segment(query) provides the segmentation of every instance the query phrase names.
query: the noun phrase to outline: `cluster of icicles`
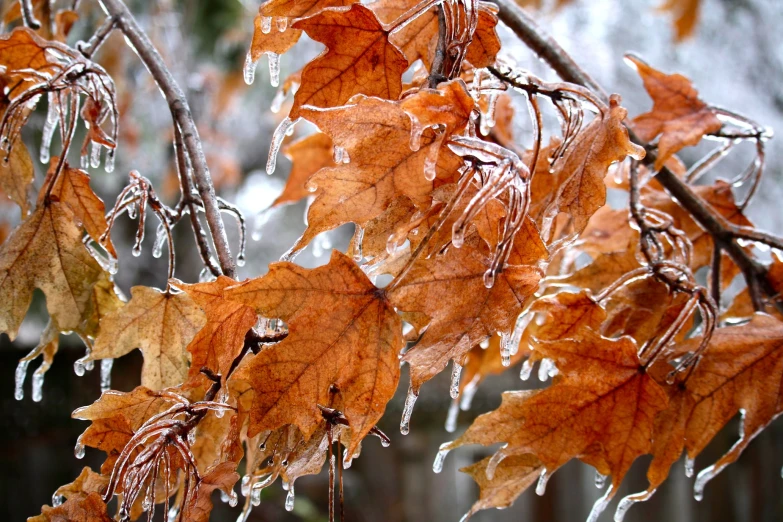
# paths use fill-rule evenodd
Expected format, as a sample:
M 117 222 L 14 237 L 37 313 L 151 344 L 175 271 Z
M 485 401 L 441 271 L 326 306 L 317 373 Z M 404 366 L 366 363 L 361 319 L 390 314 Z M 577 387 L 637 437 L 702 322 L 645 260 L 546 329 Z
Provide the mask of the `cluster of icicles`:
M 270 77 L 270 82 L 273 87 L 279 86 L 280 62 L 280 57 L 277 53 L 267 52 L 268 61 Z M 258 60 L 253 57 L 252 48 L 247 54 L 243 70 L 244 81 L 249 85 L 254 82 Z M 273 28 L 273 21 L 272 17 L 262 17 L 261 22 L 261 33 L 266 34 L 272 33 Z M 288 17 L 277 17 L 275 21 L 276 30 L 282 33 L 288 29 Z

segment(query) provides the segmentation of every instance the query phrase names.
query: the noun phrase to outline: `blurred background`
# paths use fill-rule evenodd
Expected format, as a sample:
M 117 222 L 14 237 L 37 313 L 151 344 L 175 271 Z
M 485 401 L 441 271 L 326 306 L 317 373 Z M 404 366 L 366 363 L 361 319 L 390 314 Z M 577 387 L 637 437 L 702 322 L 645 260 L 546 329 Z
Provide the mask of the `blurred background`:
M 783 3 L 779 0 L 701 0 L 700 18 L 694 36 L 677 44 L 669 15 L 656 10 L 661 0 L 576 0 L 556 9 L 552 0 L 535 12 L 538 20 L 608 91 L 620 93 L 632 116 L 648 110 L 650 102 L 634 72 L 623 64 L 623 53 L 634 50 L 656 68 L 689 76 L 707 102 L 734 110 L 774 129 L 783 130 L 783 49 L 778 32 L 783 25 Z M 262 57 L 254 85 L 246 86 L 241 74 L 259 0 L 141 0 L 129 3 L 189 96 L 219 193 L 242 208 L 252 230 L 254 221 L 282 190 L 291 163 L 281 157 L 273 177 L 263 171 L 272 132 L 287 111 L 285 104 L 278 115 L 269 111 L 275 92 Z M 479 495 L 473 481 L 457 470 L 491 453 L 492 448 L 469 447 L 450 454 L 440 475 L 431 470 L 438 446 L 463 431 L 474 417 L 499 405 L 501 391 L 541 386 L 535 378 L 523 383 L 514 369 L 483 382 L 469 412 L 460 412 L 457 433 L 446 433 L 444 424 L 449 406 L 448 374 L 426 384 L 413 412 L 410 435 L 400 436 L 398 427 L 408 376 L 403 373 L 400 389 L 379 426 L 393 439 L 390 448 L 382 448 L 375 438 L 365 443 L 362 455 L 345 474 L 346 521 L 458 521 Z M 98 369 L 77 378 L 72 365 L 85 351 L 77 337 L 62 336 L 60 351 L 46 376 L 41 403 L 31 401 L 29 375 L 23 401 L 14 401 L 14 372 L 18 360 L 35 345 L 47 319 L 42 294 L 37 296 L 16 342 L 0 336 L 0 520 L 19 521 L 38 513 L 58 486 L 72 481 L 84 465 L 100 466 L 102 453 L 89 449 L 83 462 L 73 456 L 74 442 L 87 423 L 70 419 L 71 410 L 94 401 L 100 394 Z M 672 468 L 670 478 L 648 503 L 633 507 L 627 521 L 783 521 L 783 424 L 776 422 L 756 439 L 741 459 L 708 485 L 703 502 L 696 502 L 682 462 Z M 116 172 L 91 169 L 94 188 L 111 206 L 133 167 L 152 180 L 165 202 L 175 203 L 179 190 L 173 173 L 170 117 L 155 85 L 119 35 L 113 36 L 95 57 L 117 80 L 122 116 Z M 555 474 L 542 498 L 530 489 L 510 509 L 478 513 L 476 521 L 583 521 L 601 492 L 595 487 L 592 469 L 574 460 Z M 240 278 L 259 276 L 287 250 L 304 229 L 305 201 L 264 214 L 259 240 L 248 240 L 246 265 L 239 270 Z M 290 514 L 283 509 L 285 493 L 278 484 L 268 488 L 249 520 L 316 521 L 327 520 L 327 476 L 323 474 L 298 480 L 295 510 Z M 155 223 L 151 220 L 143 255 L 134 258 L 130 252 L 135 223 L 123 216 L 113 234 L 122 261 L 115 281 L 127 296 L 132 285 L 164 285 L 166 256 L 156 260 L 151 254 Z M 783 197 L 783 147 L 774 139 L 768 149 L 768 165 L 763 186 L 747 214 L 764 228 L 780 233 L 783 225 L 779 202 Z M 296 261 L 310 267 L 325 263 L 330 248 L 345 250 L 353 230 L 349 225 L 320 236 Z M 200 268 L 189 225 L 176 227 L 178 264 L 175 276 L 190 283 L 198 279 Z M 112 388 L 127 391 L 138 385 L 142 356 L 136 351 L 114 363 Z M 502 27 L 504 53 L 546 80 L 555 77 Z M 319 45 L 304 39 L 281 60 L 281 80 L 319 53 Z M 735 440 L 739 424 L 736 418 L 696 461 L 697 470 L 715 461 Z M 87 38 L 102 16 L 93 0 L 84 0 L 70 43 Z M 46 105 L 42 103 L 23 135 L 33 157 L 37 157 Z M 618 496 L 645 489 L 646 457 L 635 463 Z M 218 501 L 212 520 L 233 522 L 240 511 Z M 749 159 L 740 152 L 729 157 L 723 166 L 730 174 L 742 170 Z M 11 224 L 19 220 L 18 208 L 2 205 L 0 213 Z M 690 165 L 709 148 L 687 149 L 682 157 Z M 524 145 L 528 131 L 525 118 L 519 118 L 518 140 Z M 233 250 L 237 250 L 236 226 L 226 217 Z M 616 500 L 600 518 L 611 521 Z M 38 185 L 45 167 L 36 161 Z M 299 125 L 298 137 L 311 131 Z

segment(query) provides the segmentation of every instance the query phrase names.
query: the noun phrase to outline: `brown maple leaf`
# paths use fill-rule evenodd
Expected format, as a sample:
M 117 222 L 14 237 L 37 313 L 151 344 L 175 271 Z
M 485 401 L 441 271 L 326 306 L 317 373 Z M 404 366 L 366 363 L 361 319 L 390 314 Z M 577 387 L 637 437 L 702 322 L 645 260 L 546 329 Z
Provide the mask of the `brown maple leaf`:
M 207 320 L 205 325 L 198 332 L 188 346 L 187 350 L 191 353 L 190 380 L 197 377 L 205 366 L 222 377 L 224 383 L 234 360 L 242 352 L 246 333 L 256 324 L 257 316 L 252 307 L 225 298 L 225 289 L 236 284 L 234 280 L 225 276 L 219 276 L 216 281 L 189 285 L 176 283 L 175 286 L 187 293 L 190 297 L 203 311 Z
M 293 24 L 293 28 L 303 30 L 313 39 L 326 45 L 327 49 L 323 54 L 309 63 L 302 71 L 301 84 L 294 98 L 294 103 L 289 116 L 293 120 L 299 117 L 301 109 L 305 104 L 320 107 L 334 107 L 345 104 L 354 94 L 363 94 L 393 100 L 398 98 L 402 89 L 401 77 L 408 64 L 401 52 L 389 41 L 389 36 L 372 11 L 360 4 L 355 4 L 347 9 L 328 9 Z
M 121 357 L 136 348 L 140 349 L 145 357 L 142 372 L 142 385 L 153 390 L 157 390 L 181 384 L 185 380 L 188 370 L 187 346 L 206 322 L 204 315 L 198 306 L 187 294 L 163 291 L 148 287 L 138 286 L 131 289 L 131 301 L 123 307 L 107 315 L 103 320 L 90 357 L 93 360 Z
M 498 23 L 497 14 L 488 8 L 484 8 L 486 4 L 479 4 L 480 8 L 479 12 L 478 23 L 471 42 L 467 49 L 465 59 L 476 68 L 482 68 L 494 65 L 496 57 L 501 48 L 501 43 L 495 29 Z
M 212 491 L 219 490 L 226 494 L 232 494 L 232 490 L 239 477 L 236 471 L 237 463 L 227 461 L 217 465 L 204 475 L 199 483 L 196 494 L 189 496 L 183 510 L 183 519 L 192 522 L 206 522 L 209 520 L 211 511 L 213 507 L 211 497 Z
M 47 297 L 47 308 L 52 319 L 60 330 L 77 330 L 90 304 L 92 289 L 101 273 L 101 269 L 82 243 L 81 232 L 74 222 L 74 215 L 65 205 L 52 201 L 40 205 L 11 235 L 0 247 L 0 331 L 5 331 L 13 340 L 28 309 L 35 288 L 41 289 Z
M 250 437 L 263 430 L 273 430 L 287 424 L 296 424 L 308 439 L 324 421 L 318 405 L 337 407 L 344 413 L 354 434 L 348 452 L 354 454 L 357 446 L 379 420 L 396 387 L 399 377 L 398 353 L 402 347 L 401 321 L 382 291 L 376 288 L 350 258 L 335 250 L 328 265 L 310 270 L 285 262 L 272 264 L 267 275 L 241 284 L 226 291 L 226 297 L 254 307 L 262 316 L 283 319 L 288 324 L 289 334 L 285 340 L 262 351 L 236 372 L 236 379 L 249 381 L 255 393 L 248 432 Z
M 102 493 L 109 482 L 109 477 L 96 473 L 90 467 L 84 467 L 81 473 L 73 482 L 60 487 L 54 492 L 54 497 L 63 497 L 67 499 L 81 495 L 88 495 L 91 493 Z
M 485 274 L 492 263 L 484 247 L 466 242 L 460 249 L 452 248 L 444 255 L 417 261 L 411 269 L 390 294 L 391 302 L 401 311 L 422 313 L 430 318 L 430 322 L 418 343 L 402 357 L 411 367 L 411 388 L 416 394 L 422 384 L 444 369 L 450 360 L 463 365 L 465 354 L 476 344 L 498 332 L 510 332 L 529 297 L 535 292 L 542 275 L 538 268 L 527 265 L 508 265 L 497 276 L 494 285 L 489 289 L 485 284 Z
M 0 154 L 0 187 L 7 197 L 19 205 L 23 218 L 27 216 L 30 210 L 29 195 L 29 190 L 33 180 L 34 174 L 32 162 L 28 151 L 21 139 L 17 139 L 13 144 L 9 152 Z
M 471 507 L 466 516 L 470 517 L 479 511 L 492 508 L 503 509 L 510 506 L 518 496 L 531 485 L 537 481 L 542 470 L 542 463 L 534 455 L 515 455 L 504 459 L 495 467 L 491 478 L 488 477 L 487 469 L 491 461 L 491 456 L 459 470 L 470 475 L 480 488 L 480 497 Z
M 106 505 L 103 501 L 101 495 L 97 493 L 91 493 L 88 495 L 83 495 L 69 499 L 63 505 L 53 508 L 48 506 L 44 506 L 41 515 L 34 517 L 28 518 L 28 522 L 113 522 L 114 519 L 108 514 Z
M 679 74 L 668 75 L 652 68 L 638 57 L 628 55 L 626 58 L 643 79 L 645 89 L 653 100 L 653 107 L 650 112 L 637 116 L 633 121 L 634 130 L 639 134 L 640 138 L 649 141 L 659 135 L 658 150 L 655 166 L 655 170 L 660 170 L 672 156 L 684 147 L 698 144 L 704 135 L 719 131 L 722 125 L 712 109 L 698 97 L 698 93 L 687 78 Z

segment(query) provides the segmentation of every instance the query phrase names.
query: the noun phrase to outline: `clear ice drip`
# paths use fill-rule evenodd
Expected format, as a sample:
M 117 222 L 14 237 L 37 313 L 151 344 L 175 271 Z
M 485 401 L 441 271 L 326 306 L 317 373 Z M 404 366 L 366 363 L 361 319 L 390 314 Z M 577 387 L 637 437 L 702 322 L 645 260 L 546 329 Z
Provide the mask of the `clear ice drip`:
M 55 97 L 54 93 L 49 93 L 49 101 L 47 114 L 43 128 L 41 146 L 39 154 L 39 159 L 41 163 L 48 164 L 50 160 L 50 152 L 51 144 L 59 119 L 59 113 L 58 106 L 55 101 Z
M 52 507 L 58 507 L 63 504 L 64 498 L 64 497 L 55 492 L 52 497 Z
M 163 246 L 167 239 L 167 231 L 165 226 L 163 223 L 159 223 L 156 232 L 155 240 L 153 244 L 152 254 L 154 258 L 160 258 L 162 254 Z
M 294 485 L 292 482 L 289 487 L 285 502 L 285 507 L 286 511 L 293 511 L 294 507 L 295 498 Z
M 530 359 L 526 359 L 523 363 L 520 372 L 520 380 L 526 381 L 530 378 L 533 368 L 533 364 Z
M 260 489 L 254 489 L 250 492 L 251 504 L 253 506 L 259 506 L 261 502 L 261 495 L 262 489 L 258 488 Z
M 271 86 L 275 87 L 279 87 L 280 65 L 280 55 L 275 53 L 269 52 L 267 54 L 269 70 L 270 74 L 270 82 Z
M 74 450 L 74 454 L 77 459 L 83 459 L 85 455 L 85 447 L 82 442 L 82 435 L 80 435 L 77 439 Z
M 416 400 L 418 396 L 414 391 L 412 387 L 409 387 L 408 393 L 405 402 L 403 410 L 402 415 L 400 426 L 400 430 L 401 434 L 406 435 L 409 433 L 410 425 L 410 421 L 413 410 Z
M 545 382 L 551 376 L 554 369 L 554 363 L 551 359 L 543 358 L 540 363 L 538 373 L 538 377 L 541 382 Z
M 500 348 L 501 362 L 502 366 L 507 367 L 511 366 L 511 344 L 512 334 L 501 332 Z
M 450 389 L 450 395 L 452 399 L 456 399 L 459 395 L 460 379 L 462 369 L 462 365 L 458 364 L 455 360 L 452 363 L 452 369 Z
M 104 164 L 104 168 L 105 172 L 110 173 L 114 171 L 115 167 L 115 163 L 116 149 L 109 149 L 106 154 L 106 156 Z
M 478 389 L 478 384 L 481 377 L 477 374 L 463 389 L 460 401 L 460 408 L 462 411 L 466 411 L 470 410 L 473 399 Z
M 268 34 L 271 32 L 272 24 L 272 18 L 270 17 L 262 17 L 261 22 L 261 32 L 264 34 Z
M 596 488 L 601 489 L 605 486 L 607 478 L 607 475 L 602 474 L 596 470 L 595 474 L 594 483 L 596 487 Z
M 500 464 L 506 457 L 505 449 L 507 448 L 508 444 L 505 444 L 500 448 L 493 454 L 488 463 L 486 468 L 485 473 L 488 479 L 492 480 L 495 474 L 497 468 Z
M 447 433 L 452 433 L 456 430 L 457 422 L 459 411 L 459 401 L 455 399 L 451 403 L 447 414 L 447 418 L 445 424 L 445 429 Z
M 280 32 L 285 32 L 288 26 L 288 18 L 283 16 L 276 19 L 276 24 L 277 30 Z
M 93 168 L 98 168 L 100 165 L 101 149 L 101 145 L 96 142 L 92 142 L 91 145 L 90 166 Z
M 652 497 L 656 490 L 651 490 L 636 494 L 626 496 L 619 502 L 614 515 L 614 522 L 623 522 L 625 516 L 629 509 L 636 503 L 645 501 Z
M 538 496 L 542 496 L 545 494 L 548 481 L 551 476 L 545 467 L 541 472 L 539 479 L 537 483 L 535 491 Z
M 41 402 L 43 396 L 42 392 L 44 381 L 45 373 L 49 366 L 42 362 L 41 368 L 40 366 L 33 374 L 32 379 L 32 400 L 35 402 Z
M 21 360 L 18 364 L 15 373 L 15 391 L 14 396 L 16 400 L 23 400 L 24 396 L 24 391 L 23 387 L 30 361 Z
M 442 471 L 444 462 L 450 450 L 448 446 L 452 443 L 448 442 L 441 445 L 435 459 L 433 463 L 433 470 L 435 473 L 439 473 Z
M 588 514 L 587 522 L 596 522 L 600 516 L 606 508 L 610 501 L 613 493 L 613 489 L 610 485 L 605 494 L 601 497 L 595 502 L 589 515 Z
M 282 120 L 276 129 L 273 134 L 272 141 L 270 147 L 269 154 L 266 166 L 266 171 L 269 175 L 273 174 L 276 168 L 277 155 L 278 155 L 283 140 L 288 131 L 296 124 L 296 120 L 293 121 L 287 117 Z
M 252 51 L 248 51 L 244 64 L 243 69 L 243 76 L 244 80 L 247 85 L 252 85 L 254 81 L 258 61 L 253 59 Z
M 686 456 L 684 464 L 685 472 L 685 476 L 689 478 L 693 477 L 694 473 L 695 461 L 694 459 L 687 456 Z

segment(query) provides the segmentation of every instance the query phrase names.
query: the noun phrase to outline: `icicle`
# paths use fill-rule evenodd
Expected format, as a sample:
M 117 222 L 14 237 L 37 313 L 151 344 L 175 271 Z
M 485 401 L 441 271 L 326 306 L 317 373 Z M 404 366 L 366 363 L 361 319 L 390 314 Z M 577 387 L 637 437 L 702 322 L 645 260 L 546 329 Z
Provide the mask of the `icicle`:
M 27 370 L 30 361 L 21 360 L 18 364 L 15 373 L 15 391 L 14 396 L 16 400 L 23 400 L 24 396 L 24 391 L 23 387 L 27 372 Z
M 242 495 L 246 497 L 250 494 L 251 488 L 251 477 L 249 474 L 245 474 L 241 480 L 241 491 Z
M 530 359 L 526 359 L 523 363 L 520 372 L 520 380 L 526 381 L 529 379 L 533 369 L 533 364 Z
M 100 165 L 101 145 L 96 142 L 92 142 L 91 147 L 90 166 L 93 168 L 98 168 Z
M 77 439 L 74 450 L 74 454 L 77 459 L 83 459 L 85 455 L 85 447 L 82 442 L 82 436 L 84 435 L 80 435 Z
M 595 475 L 594 483 L 597 489 L 603 489 L 606 483 L 607 475 L 602 474 L 596 470 Z
M 539 477 L 538 483 L 537 483 L 535 492 L 538 496 L 542 496 L 545 494 L 548 481 L 552 475 L 544 468 L 541 473 Z
M 238 503 L 238 496 L 236 492 L 237 491 L 231 490 L 228 503 L 231 508 L 236 507 Z
M 489 340 L 488 338 L 483 340 L 479 343 L 479 345 L 482 350 L 486 350 L 489 346 Z
M 261 20 L 261 32 L 264 34 L 269 34 L 271 31 L 272 22 L 272 18 L 270 17 L 262 17 Z
M 464 243 L 464 230 L 458 226 L 454 226 L 452 230 L 452 243 L 455 248 L 460 248 Z
M 261 495 L 262 489 L 258 488 L 260 489 L 254 489 L 250 492 L 251 504 L 253 506 L 259 506 L 261 502 Z
M 400 430 L 401 434 L 406 435 L 409 433 L 410 420 L 413 410 L 418 394 L 416 394 L 411 386 L 408 391 L 403 410 L 402 415 L 400 426 Z
M 269 52 L 265 54 L 267 54 L 269 70 L 270 74 L 270 82 L 271 86 L 275 87 L 279 87 L 280 63 L 280 55 L 276 53 Z
M 494 92 L 488 95 L 488 106 L 487 111 L 482 120 L 485 120 L 487 128 L 490 129 L 495 126 L 495 115 L 498 98 L 498 93 Z M 489 133 L 487 132 L 485 135 Z
M 685 472 L 685 476 L 689 478 L 693 477 L 694 472 L 695 460 L 696 459 L 691 458 L 686 455 L 686 457 L 684 463 Z
M 275 170 L 276 166 L 277 156 L 283 140 L 288 130 L 294 126 L 296 122 L 287 117 L 282 120 L 274 132 L 273 135 L 266 167 L 267 174 L 271 175 Z
M 42 402 L 42 388 L 43 388 L 45 372 L 40 367 L 33 373 L 32 382 L 32 400 L 35 402 Z
M 426 128 L 412 115 L 409 115 L 411 120 L 411 125 L 410 146 L 411 151 L 416 152 L 420 149 L 421 145 L 421 137 Z
M 333 147 L 333 161 L 338 164 L 342 163 L 343 155 L 345 151 L 346 150 L 342 147 L 335 145 Z
M 127 208 L 127 212 L 128 218 L 132 220 L 136 218 L 137 212 L 136 202 L 130 204 Z
M 509 444 L 505 444 L 500 448 L 493 454 L 488 463 L 486 468 L 485 473 L 488 479 L 492 480 L 497 468 L 502 461 L 506 458 L 505 450 Z
M 220 496 L 221 502 L 226 503 L 228 503 L 230 499 L 227 493 L 226 493 L 222 490 L 220 490 Z
M 433 181 L 437 174 L 436 168 L 438 157 L 438 152 L 437 148 L 433 148 L 435 151 L 430 153 L 425 156 L 424 167 L 424 176 L 427 181 Z
M 433 470 L 435 473 L 439 473 L 442 471 L 444 462 L 450 450 L 451 449 L 447 447 L 452 443 L 448 442 L 441 445 L 434 461 L 433 466 Z
M 112 173 L 115 168 L 115 161 L 116 149 L 108 149 L 105 160 L 104 167 L 106 173 Z
M 175 522 L 177 519 L 179 515 L 179 505 L 173 505 L 175 506 L 171 506 L 167 514 L 167 522 Z
M 52 507 L 58 507 L 62 504 L 64 500 L 63 496 L 58 494 L 55 492 L 52 497 Z
M 275 114 L 279 112 L 285 99 L 286 95 L 286 91 L 282 88 L 278 89 L 271 103 L 270 107 L 270 111 Z
M 343 469 L 348 469 L 350 468 L 352 464 L 353 456 L 348 454 L 347 449 L 343 451 Z
M 80 165 L 82 169 L 85 169 L 89 168 L 90 164 L 90 157 L 89 153 L 85 151 L 81 154 L 80 159 Z
M 467 411 L 471 408 L 472 401 L 478 389 L 478 384 L 480 379 L 480 375 L 475 375 L 473 378 L 463 389 L 460 404 L 460 409 L 463 411 Z
M 541 360 L 539 367 L 538 373 L 538 377 L 541 382 L 545 382 L 549 378 L 551 369 L 553 368 L 553 360 L 545 358 Z
M 452 399 L 456 399 L 459 395 L 460 377 L 461 376 L 462 366 L 455 361 L 457 360 L 453 360 L 452 365 L 452 370 L 450 390 L 450 395 Z
M 500 348 L 501 362 L 502 366 L 509 367 L 511 363 L 511 347 L 510 349 L 512 334 L 501 332 Z
M 216 402 L 222 404 L 227 404 L 229 400 L 229 392 L 228 388 L 224 385 L 218 393 L 217 397 L 215 399 Z M 217 418 L 222 418 L 225 413 L 225 408 L 221 408 L 214 411 Z
M 718 467 L 714 464 L 699 472 L 699 473 L 694 484 L 694 499 L 700 502 L 703 498 L 703 494 L 706 484 L 718 475 L 725 466 Z
M 48 164 L 50 160 L 50 153 L 51 143 L 57 126 L 59 113 L 56 103 L 53 103 L 53 93 L 50 93 L 49 98 L 49 102 L 47 116 L 45 120 L 43 128 L 41 146 L 39 154 L 39 159 L 41 163 Z
M 637 494 L 625 496 L 619 503 L 614 515 L 614 522 L 623 522 L 624 517 L 628 510 L 636 503 L 645 501 L 652 497 L 656 490 L 654 488 L 653 490 L 647 491 Z
M 252 85 L 254 81 L 257 64 L 257 60 L 254 60 L 251 51 L 248 51 L 243 68 L 243 74 L 244 80 L 247 85 Z
M 161 258 L 163 246 L 167 239 L 167 231 L 165 225 L 161 222 L 157 227 L 155 240 L 153 244 L 152 254 L 154 258 Z
M 605 494 L 601 497 L 595 502 L 591 511 L 587 518 L 587 522 L 596 522 L 599 517 L 603 512 L 606 508 L 610 501 L 614 490 L 612 486 L 610 485 Z
M 141 242 L 136 242 L 133 247 L 132 250 L 132 254 L 134 257 L 138 257 L 142 254 L 142 249 Z
M 276 19 L 276 24 L 277 30 L 280 32 L 285 32 L 288 26 L 288 18 L 286 17 L 280 17 Z
M 363 248 L 364 228 L 356 224 L 354 247 L 355 251 L 353 256 L 353 260 L 357 263 L 361 263 L 364 257 L 363 254 Z
M 78 359 L 74 362 L 74 373 L 80 377 L 84 375 L 86 370 L 91 370 L 94 363 L 93 361 L 88 361 L 90 354 L 90 350 L 91 349 L 87 348 L 85 357 Z
M 459 403 L 456 399 L 451 402 L 447 415 L 447 418 L 445 424 L 445 428 L 446 432 L 451 433 L 456 431 L 457 422 L 459 410 Z
M 294 485 L 292 482 L 289 487 L 285 502 L 285 508 L 288 512 L 293 511 L 295 498 Z

